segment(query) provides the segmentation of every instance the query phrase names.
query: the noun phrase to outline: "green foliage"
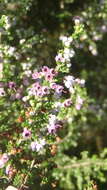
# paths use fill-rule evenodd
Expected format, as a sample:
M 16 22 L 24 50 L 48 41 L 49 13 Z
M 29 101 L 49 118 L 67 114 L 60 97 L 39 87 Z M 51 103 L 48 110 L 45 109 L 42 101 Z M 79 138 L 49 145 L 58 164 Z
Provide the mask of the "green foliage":
M 57 0 L 53 1 L 45 0 L 44 2 L 40 0 L 20 0 L 18 1 L 2 0 L 0 8 L 0 42 L 0 91 L 3 87 L 6 93 L 5 96 L 0 96 L 0 161 L 2 161 L 2 156 L 7 153 L 9 157 L 9 161 L 0 168 L 0 188 L 4 189 L 10 184 L 18 188 L 23 187 L 35 190 L 35 186 L 38 190 L 47 189 L 74 190 L 93 190 L 102 189 L 106 189 L 107 183 L 107 178 L 106 174 L 107 168 L 107 152 L 106 131 L 107 119 L 106 115 L 107 107 L 107 92 L 106 88 L 107 80 L 107 58 L 106 54 L 107 50 L 107 22 L 107 0 L 103 1 L 97 1 Z M 58 74 L 54 77 L 54 82 L 63 86 L 64 82 L 66 76 L 75 76 L 78 82 L 69 90 L 64 86 L 64 91 L 61 97 L 55 99 L 53 91 L 49 94 L 43 97 L 35 96 L 29 96 L 29 89 L 33 86 L 32 72 L 41 71 L 43 65 L 47 65 L 50 69 L 53 67 Z M 63 127 L 56 134 L 49 134 L 47 131 L 47 126 L 51 114 L 56 114 L 58 121 L 62 122 Z M 30 148 L 30 143 L 41 138 L 45 138 L 46 144 L 40 151 L 32 151 Z M 63 104 L 68 97 L 73 103 L 68 107 L 62 107 L 55 112 L 57 102 Z M 32 137 L 26 141 L 22 137 L 23 129 L 27 127 L 32 133 Z M 50 87 L 50 82 L 45 80 L 45 76 L 42 76 L 41 85 Z M 80 109 L 76 108 L 78 96 L 84 101 Z M 15 81 L 16 87 L 12 89 L 9 89 L 8 82 Z M 85 89 L 83 84 L 79 84 L 81 80 L 79 78 L 87 80 Z M 20 95 L 27 100 L 19 98 L 14 99 L 14 95 Z M 7 175 L 5 170 L 9 165 L 12 167 Z M 25 79 L 28 84 L 24 84 Z

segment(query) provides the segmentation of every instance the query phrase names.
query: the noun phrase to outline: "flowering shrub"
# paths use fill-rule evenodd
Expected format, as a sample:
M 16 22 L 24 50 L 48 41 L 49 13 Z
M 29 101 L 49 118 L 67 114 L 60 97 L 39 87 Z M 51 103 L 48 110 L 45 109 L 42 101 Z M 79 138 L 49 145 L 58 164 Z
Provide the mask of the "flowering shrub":
M 40 189 L 49 183 L 52 188 L 53 184 L 57 187 L 57 181 L 54 180 L 53 172 L 47 170 L 50 167 L 52 171 L 57 165 L 53 157 L 68 149 L 73 146 L 76 146 L 76 138 L 74 134 L 76 134 L 79 126 L 80 126 L 82 114 L 85 110 L 84 107 L 87 105 L 86 94 L 84 87 L 85 80 L 76 78 L 70 74 L 71 62 L 70 64 L 71 59 L 75 54 L 74 50 L 69 47 L 73 41 L 72 37 L 60 36 L 63 43 L 63 50 L 59 51 L 55 58 L 56 62 L 56 68 L 50 68 L 47 66 L 43 66 L 36 68 L 30 64 L 30 59 L 28 64 L 23 63 L 18 66 L 17 65 L 10 65 L 6 64 L 8 60 L 18 53 L 14 47 L 8 47 L 4 44 L 1 48 L 1 55 L 5 57 L 6 62 L 3 66 L 2 76 L 0 84 L 0 102 L 2 114 L 1 115 L 1 122 L 0 135 L 2 140 L 1 143 L 1 149 L 0 168 L 1 175 L 8 179 L 12 184 L 21 189 L 25 185 L 35 183 L 35 174 L 40 183 L 36 182 L 39 186 Z M 7 17 L 3 16 L 1 22 L 7 32 L 8 30 Z
M 39 174 L 42 179 L 39 185 L 43 185 L 46 177 L 43 173 L 44 169 L 42 168 L 47 159 L 49 159 L 47 163 L 52 168 L 56 167 L 54 161 L 52 161 L 53 156 L 57 154 L 58 144 L 63 148 L 67 149 L 71 146 L 75 146 L 75 138 L 73 137 L 76 130 L 73 125 L 78 114 L 81 115 L 81 111 L 86 103 L 86 98 L 85 100 L 86 93 L 83 88 L 84 84 L 84 80 L 76 78 L 69 74 L 68 71 L 69 69 L 68 64 L 70 60 L 69 51 L 67 53 L 67 46 L 64 50 L 64 53 L 66 52 L 66 56 L 63 62 L 65 68 L 67 67 L 67 70 L 63 71 L 62 63 L 62 59 L 58 60 L 59 54 L 56 56 L 57 64 L 56 68 L 49 68 L 48 66 L 44 66 L 37 70 L 38 69 L 29 70 L 29 74 L 26 74 L 26 69 L 24 72 L 18 73 L 16 81 L 13 81 L 11 75 L 4 72 L 2 82 L 0 82 L 0 100 L 2 109 L 2 113 L 1 117 L 2 121 L 1 126 L 1 138 L 3 138 L 2 142 L 1 157 L 0 161 L 1 175 L 6 175 L 13 183 L 19 187 L 23 184 L 23 176 L 27 172 L 30 179 L 32 177 L 29 172 L 31 164 L 33 160 L 33 167 L 39 169 L 41 174 Z M 16 178 L 21 177 L 20 181 Z M 65 54 L 61 54 L 63 58 Z M 68 142 L 69 146 L 65 144 Z M 59 148 L 59 152 L 62 150 Z M 27 179 L 28 184 L 29 179 Z M 4 136 L 6 137 L 4 140 Z M 4 70 L 5 72 L 5 65 Z
M 42 34 L 35 34 L 33 22 L 29 28 L 24 22 L 31 6 L 33 1 L 29 0 L 10 3 L 6 0 L 2 0 L 7 8 L 7 13 L 5 10 L 0 21 L 0 33 L 1 37 L 0 52 L 0 188 L 5 189 L 9 184 L 19 189 L 44 189 L 86 190 L 98 189 L 93 180 L 97 181 L 105 182 L 106 178 L 104 174 L 107 169 L 107 150 L 105 149 L 97 155 L 93 154 L 88 148 L 81 147 L 81 142 L 90 137 L 90 130 L 96 140 L 96 135 L 94 131 L 95 117 L 100 121 L 102 115 L 106 116 L 99 107 L 94 107 L 91 99 L 91 105 L 87 106 L 90 102 L 86 91 L 84 78 L 88 78 L 87 76 L 91 75 L 93 71 L 85 73 L 86 71 L 74 73 L 73 68 L 76 60 L 80 65 L 85 64 L 88 58 L 93 56 L 95 60 L 98 53 L 97 42 L 101 40 L 106 31 L 106 14 L 104 13 L 106 9 L 106 4 L 101 6 L 98 16 L 100 22 L 98 23 L 97 18 L 96 7 L 88 7 L 86 11 L 81 12 L 81 16 L 73 16 L 73 30 L 72 35 L 66 35 L 62 34 L 59 38 L 61 48 L 55 56 L 53 65 L 48 60 L 44 62 L 44 56 L 48 57 L 46 51 L 44 54 L 45 48 L 39 49 L 42 45 L 46 45 L 50 43 L 47 39 L 46 29 L 43 29 Z M 64 8 L 64 5 L 69 4 L 70 0 L 61 1 L 61 12 Z M 18 14 L 14 16 L 14 10 L 18 10 Z M 84 56 L 84 52 L 91 55 L 89 56 Z M 60 19 L 63 19 L 63 15 L 59 14 Z M 103 106 L 106 109 L 106 100 Z M 53 44 L 57 42 L 52 39 Z M 40 3 L 35 1 L 37 6 Z M 6 15 L 10 13 L 10 18 Z M 41 51 L 36 52 L 37 48 Z M 89 126 L 92 121 L 92 127 Z M 51 50 L 48 48 L 50 54 Z M 38 57 L 40 57 L 40 63 Z M 95 23 L 97 23 L 97 28 Z

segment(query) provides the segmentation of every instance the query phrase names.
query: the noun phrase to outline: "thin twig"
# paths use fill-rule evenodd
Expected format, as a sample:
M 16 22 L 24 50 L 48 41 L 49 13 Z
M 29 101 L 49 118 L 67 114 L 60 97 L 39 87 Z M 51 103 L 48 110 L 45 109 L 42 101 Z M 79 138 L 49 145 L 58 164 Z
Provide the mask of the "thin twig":
M 24 179 L 23 183 L 22 183 L 20 188 L 18 189 L 20 190 L 24 187 L 28 187 L 26 186 L 25 185 L 29 176 L 29 175 L 28 173 Z M 35 161 L 34 159 L 31 164 L 29 172 L 30 170 L 31 172 L 32 167 L 33 168 Z

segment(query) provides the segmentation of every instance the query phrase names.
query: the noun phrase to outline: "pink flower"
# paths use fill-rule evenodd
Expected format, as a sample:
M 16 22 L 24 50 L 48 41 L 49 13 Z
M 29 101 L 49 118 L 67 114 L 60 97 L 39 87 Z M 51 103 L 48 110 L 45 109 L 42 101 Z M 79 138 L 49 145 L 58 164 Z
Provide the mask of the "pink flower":
M 33 87 L 29 90 L 33 93 L 30 94 L 37 96 L 43 96 L 42 88 L 39 83 L 40 82 L 37 82 L 32 85 Z
M 47 66 L 43 66 L 42 69 L 42 71 L 44 74 L 49 73 L 50 70 Z
M 57 88 L 57 84 L 55 83 L 51 83 L 50 86 L 52 89 L 56 89 Z
M 2 88 L 6 85 L 5 84 L 4 82 L 0 82 L 0 88 Z
M 42 97 L 44 95 L 42 89 L 42 88 L 38 90 L 36 94 L 38 96 Z
M 17 99 L 21 99 L 22 95 L 20 93 L 16 93 L 15 98 Z
M 66 99 L 63 103 L 64 107 L 69 107 L 72 103 L 71 99 Z
M 54 78 L 53 77 L 58 73 L 54 70 L 56 69 L 51 68 L 51 69 L 46 66 L 45 65 L 42 69 L 42 72 L 45 78 L 45 80 L 50 81 Z
M 77 103 L 82 105 L 83 104 L 83 100 L 79 95 L 77 98 Z
M 15 96 L 16 99 L 21 99 L 23 90 L 23 88 L 18 88 L 18 89 Z
M 45 80 L 50 81 L 52 81 L 53 77 L 53 74 L 49 73 L 48 72 L 45 76 Z
M 7 153 L 4 153 L 2 157 L 3 162 L 6 163 L 9 159 L 9 157 Z
M 35 72 L 32 74 L 32 78 L 35 79 L 39 79 L 41 77 L 41 73 L 37 72 Z
M 3 168 L 9 159 L 9 158 L 8 154 L 4 153 L 1 158 L 0 161 L 0 168 Z
M 23 78 L 23 83 L 26 87 L 27 86 L 30 84 L 28 78 L 24 77 L 26 78 Z
M 56 133 L 58 129 L 62 127 L 57 119 L 56 115 L 50 115 L 49 119 L 49 123 L 47 127 L 49 133 L 51 133 L 55 134 Z
M 76 101 L 76 105 L 75 106 L 77 110 L 80 110 L 83 103 L 83 99 L 79 96 L 78 96 Z
M 47 128 L 48 128 L 48 132 L 51 134 L 55 134 L 56 133 L 58 129 L 62 127 L 61 125 L 57 123 L 52 123 L 54 124 L 49 124 Z
M 64 88 L 64 87 L 55 83 L 51 83 L 50 86 L 52 89 L 55 89 L 55 92 L 59 94 L 59 93 L 63 93 L 62 92 Z
M 25 127 L 22 134 L 23 138 L 26 138 L 27 139 L 31 137 L 31 131 L 26 128 Z
M 59 53 L 55 58 L 56 62 L 63 62 L 64 64 L 65 60 L 65 59 L 61 53 Z
M 61 94 L 64 88 L 63 86 L 59 85 L 58 84 L 55 90 L 57 91 L 55 92 L 59 94 L 60 92 Z
M 81 108 L 81 104 L 76 104 L 76 106 L 75 106 L 77 110 L 80 110 Z
M 9 86 L 10 89 L 17 87 L 16 86 L 15 82 L 9 82 L 8 86 Z
M 7 165 L 6 170 L 6 174 L 8 175 L 11 169 L 11 166 L 9 165 Z
M 43 95 L 49 94 L 49 87 L 47 86 L 43 86 L 42 89 Z
M 32 85 L 35 90 L 37 90 L 41 89 L 41 87 L 39 83 L 40 82 L 37 82 Z
M 55 71 L 56 70 L 52 68 L 51 70 L 50 68 L 50 73 L 54 76 L 55 76 L 59 73 Z

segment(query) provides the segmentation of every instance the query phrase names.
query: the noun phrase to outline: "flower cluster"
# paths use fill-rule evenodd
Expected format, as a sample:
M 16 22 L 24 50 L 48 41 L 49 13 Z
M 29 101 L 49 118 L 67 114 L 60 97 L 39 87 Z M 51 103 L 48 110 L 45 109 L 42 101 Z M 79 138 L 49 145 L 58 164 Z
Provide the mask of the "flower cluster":
M 47 67 L 48 66 L 44 66 L 39 70 L 41 71 L 33 70 L 30 77 L 24 75 L 22 82 L 23 82 L 23 85 L 19 86 L 14 81 L 10 81 L 6 84 L 1 83 L 0 93 L 2 97 L 3 96 L 8 94 L 10 97 L 10 101 L 15 102 L 16 100 L 20 102 L 24 107 L 24 115 L 18 117 L 17 122 L 20 123 L 21 127 L 21 134 L 19 134 L 19 138 L 18 144 L 20 144 L 24 141 L 27 145 L 28 149 L 33 151 L 39 152 L 44 146 L 44 145 L 49 143 L 48 140 L 48 136 L 52 135 L 54 136 L 64 128 L 63 122 L 64 118 L 60 118 L 60 113 L 63 113 L 64 108 L 65 109 L 72 109 L 74 106 L 76 110 L 80 110 L 84 102 L 83 97 L 82 99 L 81 95 L 77 94 L 77 89 L 83 87 L 85 82 L 83 79 L 75 78 L 74 76 L 70 75 L 64 75 L 61 81 L 62 82 L 58 82 L 59 73 L 56 69 Z M 1 167 L 3 167 L 5 163 L 6 163 L 8 159 L 5 159 L 4 156 L 1 159 Z M 42 121 L 41 114 L 43 114 L 44 120 L 42 124 Z M 40 121 L 39 126 L 37 125 L 39 119 Z M 36 124 L 35 121 L 36 117 L 37 119 Z M 4 88 L 7 86 L 9 88 Z
M 7 162 L 8 162 L 9 158 L 8 154 L 5 153 L 1 156 L 0 161 L 0 168 L 3 168 Z
M 57 54 L 55 58 L 56 62 L 67 63 L 67 67 L 70 67 L 71 65 L 70 61 L 73 56 L 74 58 L 75 53 L 74 49 L 70 47 L 71 43 L 73 42 L 73 38 L 72 37 L 62 36 L 61 35 L 60 39 L 62 42 L 64 46 L 64 47 L 63 51 L 59 51 L 58 56 Z
M 31 147 L 31 150 L 34 151 L 35 151 L 39 152 L 44 146 L 46 144 L 45 139 L 39 139 L 39 141 L 36 140 L 36 141 L 31 142 L 31 146 L 30 144 Z

